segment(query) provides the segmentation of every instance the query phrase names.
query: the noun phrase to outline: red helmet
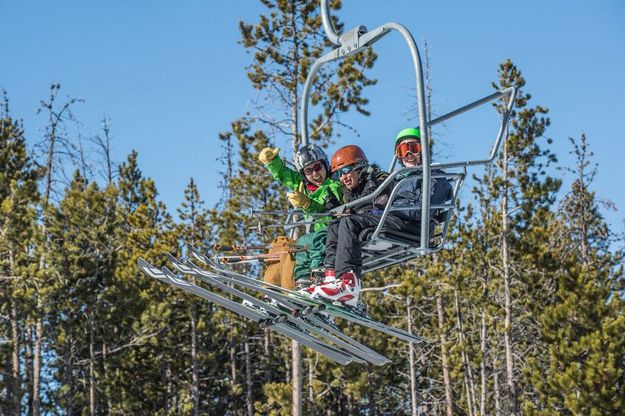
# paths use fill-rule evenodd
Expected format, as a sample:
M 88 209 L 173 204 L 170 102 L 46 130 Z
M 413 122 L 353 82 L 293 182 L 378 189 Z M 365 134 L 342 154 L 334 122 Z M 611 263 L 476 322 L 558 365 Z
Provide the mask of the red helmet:
M 331 162 L 331 173 L 334 173 L 343 167 L 360 163 L 360 164 L 364 164 L 369 163 L 364 152 L 361 148 L 355 145 L 349 145 L 339 149 L 333 154 Z

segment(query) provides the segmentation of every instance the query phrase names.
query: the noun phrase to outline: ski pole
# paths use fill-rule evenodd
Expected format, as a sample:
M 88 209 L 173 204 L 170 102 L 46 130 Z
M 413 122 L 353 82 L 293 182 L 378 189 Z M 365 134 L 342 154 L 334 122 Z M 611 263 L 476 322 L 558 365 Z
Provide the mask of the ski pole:
M 255 259 L 242 260 L 238 259 L 218 259 L 220 264 L 235 264 L 250 263 L 266 261 L 268 259 L 259 259 L 255 258 Z
M 279 260 L 282 254 L 289 254 L 289 252 L 277 252 L 279 253 L 263 254 L 250 255 L 240 256 L 225 256 L 217 257 L 220 262 L 225 263 L 235 263 L 243 261 L 252 260 Z
M 270 245 L 231 245 L 215 244 L 212 248 L 216 251 L 236 251 L 259 250 L 268 250 L 274 248 L 274 246 Z M 306 251 L 308 247 L 304 246 L 286 245 L 288 246 L 284 246 L 287 252 L 292 253 L 290 252 Z
M 312 213 L 305 213 L 301 210 L 281 211 L 256 211 L 252 210 L 251 213 L 253 216 L 258 214 L 271 216 L 272 215 L 286 215 L 290 214 L 305 215 L 311 217 L 323 217 L 332 214 L 328 212 Z

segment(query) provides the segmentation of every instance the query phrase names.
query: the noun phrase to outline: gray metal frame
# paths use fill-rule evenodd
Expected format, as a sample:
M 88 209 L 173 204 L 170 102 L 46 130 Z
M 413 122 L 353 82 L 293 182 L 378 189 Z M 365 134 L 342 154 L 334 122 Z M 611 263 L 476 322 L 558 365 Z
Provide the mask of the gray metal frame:
M 421 136 L 422 158 L 422 166 L 415 168 L 402 168 L 389 177 L 374 193 L 370 195 L 333 210 L 337 212 L 373 200 L 402 172 L 420 172 L 405 179 L 422 180 L 422 197 L 421 211 L 430 215 L 422 215 L 419 243 L 411 245 L 388 239 L 378 238 L 384 227 L 384 221 L 389 212 L 393 210 L 391 206 L 395 195 L 395 188 L 392 193 L 379 225 L 375 230 L 369 243 L 363 247 L 364 270 L 368 271 L 405 261 L 410 258 L 440 250 L 445 237 L 451 216 L 449 211 L 443 226 L 442 244 L 431 245 L 430 220 L 432 210 L 448 209 L 453 210 L 461 186 L 466 175 L 466 167 L 489 164 L 494 160 L 507 128 L 517 91 L 514 87 L 495 92 L 428 122 L 429 116 L 425 103 L 423 69 L 418 47 L 409 30 L 399 23 L 389 22 L 369 31 L 363 26 L 358 26 L 342 34 L 337 34 L 331 23 L 328 0 L 320 0 L 322 22 L 326 35 L 330 41 L 338 47 L 315 61 L 310 70 L 303 88 L 299 125 L 303 145 L 308 145 L 308 109 L 311 86 L 322 65 L 332 61 L 341 59 L 364 50 L 392 31 L 398 31 L 407 45 L 411 54 L 416 78 L 417 101 Z M 509 98 L 502 116 L 500 128 L 488 158 L 476 160 L 469 160 L 450 163 L 430 163 L 429 127 L 443 122 L 475 108 L 505 96 Z M 430 207 L 431 178 L 444 177 L 454 182 L 452 200 L 444 206 Z M 396 256 L 375 256 L 372 245 L 379 240 L 391 242 L 393 248 L 405 246 Z M 464 172 L 439 175 L 432 175 L 432 169 L 452 169 L 463 168 Z M 396 164 L 396 157 L 393 157 L 389 171 L 393 170 Z M 366 265 L 369 260 L 370 267 Z

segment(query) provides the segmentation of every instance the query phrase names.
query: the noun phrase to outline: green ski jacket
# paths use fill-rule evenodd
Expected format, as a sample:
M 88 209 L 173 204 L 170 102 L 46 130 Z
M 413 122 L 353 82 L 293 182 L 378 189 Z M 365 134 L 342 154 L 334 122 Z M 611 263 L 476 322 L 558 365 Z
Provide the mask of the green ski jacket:
M 342 198 L 341 183 L 328 177 L 316 190 L 312 192 L 305 186 L 304 191 L 311 200 L 311 204 L 308 208 L 304 209 L 304 213 L 316 213 L 325 212 L 341 204 Z M 297 190 L 304 179 L 300 173 L 286 166 L 280 157 L 276 156 L 272 161 L 265 165 L 276 180 L 288 188 L 292 191 Z M 313 230 L 316 231 L 326 228 L 331 217 L 324 217 L 316 219 L 313 217 L 305 216 L 306 221 L 318 221 L 313 226 Z

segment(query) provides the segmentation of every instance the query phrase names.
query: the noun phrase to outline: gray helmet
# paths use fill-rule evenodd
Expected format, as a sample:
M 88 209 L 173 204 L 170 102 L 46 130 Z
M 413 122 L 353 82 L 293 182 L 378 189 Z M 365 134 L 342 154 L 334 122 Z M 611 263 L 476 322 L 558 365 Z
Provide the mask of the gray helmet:
M 315 144 L 308 144 L 310 145 L 301 146 L 297 153 L 296 152 L 294 163 L 297 170 L 302 173 L 305 166 L 320 160 L 324 163 L 327 171 L 329 172 L 329 163 L 328 158 L 326 154 L 321 147 Z

